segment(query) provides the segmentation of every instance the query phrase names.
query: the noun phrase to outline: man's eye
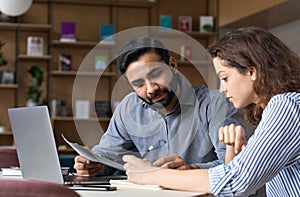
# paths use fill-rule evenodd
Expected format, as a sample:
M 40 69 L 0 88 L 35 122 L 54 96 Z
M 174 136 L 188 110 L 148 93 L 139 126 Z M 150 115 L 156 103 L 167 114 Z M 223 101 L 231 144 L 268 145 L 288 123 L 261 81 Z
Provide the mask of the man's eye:
M 161 71 L 160 71 L 156 70 L 158 71 L 153 72 L 148 76 L 150 79 L 157 78 L 161 76 Z
M 140 82 L 133 82 L 132 85 L 134 87 L 139 87 L 143 86 L 144 83 Z
M 227 81 L 227 77 L 224 77 L 220 79 L 223 81 Z

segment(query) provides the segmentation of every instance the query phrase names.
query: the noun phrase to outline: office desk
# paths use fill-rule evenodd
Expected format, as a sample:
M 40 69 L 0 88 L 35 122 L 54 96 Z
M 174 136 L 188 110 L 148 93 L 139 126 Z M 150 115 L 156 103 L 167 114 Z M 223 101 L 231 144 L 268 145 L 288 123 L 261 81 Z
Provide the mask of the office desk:
M 158 197 L 156 196 L 163 197 L 198 197 L 196 196 L 207 197 L 211 195 L 204 194 L 200 192 L 190 192 L 171 190 L 160 190 L 144 189 L 124 188 L 118 188 L 117 191 L 90 191 L 78 190 L 76 191 L 80 196 L 85 197 L 97 197 L 101 195 L 103 197 L 121 197 L 119 196 L 126 197 L 140 197 L 138 196 L 147 197 Z M 0 179 L 22 179 L 22 176 L 2 176 L 2 171 L 0 171 Z

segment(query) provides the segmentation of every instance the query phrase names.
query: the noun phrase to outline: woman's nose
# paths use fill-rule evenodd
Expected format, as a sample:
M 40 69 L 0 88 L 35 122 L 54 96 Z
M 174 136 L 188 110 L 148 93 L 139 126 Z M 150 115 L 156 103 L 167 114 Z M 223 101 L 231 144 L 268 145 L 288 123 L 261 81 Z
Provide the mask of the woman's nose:
M 222 93 L 226 93 L 226 91 L 225 86 L 223 81 L 221 79 L 220 84 L 219 91 Z

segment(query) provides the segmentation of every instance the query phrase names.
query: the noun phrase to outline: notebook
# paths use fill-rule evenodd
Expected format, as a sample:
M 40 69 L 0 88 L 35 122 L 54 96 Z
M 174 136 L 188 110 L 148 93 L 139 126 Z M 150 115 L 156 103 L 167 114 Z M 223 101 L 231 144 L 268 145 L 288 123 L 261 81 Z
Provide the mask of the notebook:
M 126 179 L 126 176 L 116 176 L 94 177 L 62 176 L 62 173 L 55 141 L 48 109 L 47 106 L 38 106 L 36 107 L 32 107 L 12 108 L 8 109 L 8 112 L 18 156 L 20 166 L 23 178 L 27 179 L 58 183 L 59 184 L 76 185 L 109 184 L 110 179 Z

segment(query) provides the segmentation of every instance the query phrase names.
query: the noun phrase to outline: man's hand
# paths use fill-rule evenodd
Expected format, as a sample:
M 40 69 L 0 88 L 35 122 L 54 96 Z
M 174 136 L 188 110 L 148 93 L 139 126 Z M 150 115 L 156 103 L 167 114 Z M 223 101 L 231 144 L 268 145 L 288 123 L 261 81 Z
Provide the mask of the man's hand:
M 100 170 L 101 170 L 102 166 L 102 164 L 100 163 L 92 162 L 84 157 L 82 156 L 76 156 L 75 159 L 74 169 L 76 169 L 77 173 L 81 176 L 94 176 L 98 175 Z
M 194 164 L 190 165 L 186 164 L 184 160 L 176 154 L 170 154 L 172 155 L 165 156 L 158 159 L 158 160 L 153 163 L 153 166 L 155 166 L 163 168 L 177 169 L 180 170 L 195 169 L 199 167 Z
M 247 144 L 247 140 L 246 140 L 243 127 L 239 125 L 237 126 L 233 124 L 231 124 L 231 125 L 219 128 L 219 139 L 220 141 L 228 146 L 230 146 L 235 149 L 234 150 L 235 154 L 238 154 Z

